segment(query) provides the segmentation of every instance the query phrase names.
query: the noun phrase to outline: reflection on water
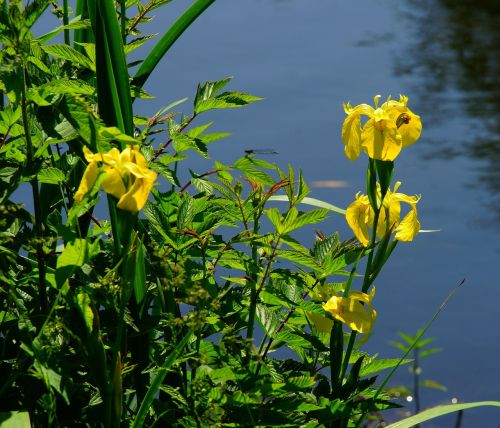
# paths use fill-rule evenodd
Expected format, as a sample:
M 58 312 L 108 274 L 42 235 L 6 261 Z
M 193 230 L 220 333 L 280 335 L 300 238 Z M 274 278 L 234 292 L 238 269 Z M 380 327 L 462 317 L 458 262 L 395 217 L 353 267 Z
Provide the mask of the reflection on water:
M 412 81 L 418 81 L 420 98 L 417 103 L 432 107 L 431 117 L 434 124 L 447 130 L 437 141 L 433 141 L 433 148 L 427 156 L 447 158 L 460 155 L 469 156 L 481 161 L 479 176 L 481 186 L 485 186 L 492 194 L 492 204 L 500 217 L 500 170 L 498 166 L 500 158 L 500 3 L 496 0 L 414 0 L 409 3 L 405 2 L 402 12 L 408 25 L 413 31 L 412 45 L 399 54 L 396 66 L 396 74 L 412 74 Z

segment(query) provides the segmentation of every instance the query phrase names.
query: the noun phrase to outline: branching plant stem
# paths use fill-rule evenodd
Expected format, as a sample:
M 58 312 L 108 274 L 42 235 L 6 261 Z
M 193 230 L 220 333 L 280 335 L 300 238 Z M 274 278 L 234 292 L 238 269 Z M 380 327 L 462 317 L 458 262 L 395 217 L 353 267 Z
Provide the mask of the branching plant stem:
M 43 313 L 47 312 L 48 303 L 45 280 L 46 274 L 45 257 L 43 249 L 43 235 L 42 212 L 39 185 L 36 173 L 30 181 L 33 196 L 35 220 L 34 228 L 36 239 L 36 254 L 38 269 L 38 287 L 40 302 L 40 308 Z M 21 91 L 21 105 L 23 125 L 27 148 L 27 165 L 34 165 L 34 148 L 31 138 L 27 108 L 26 90 L 27 80 L 27 70 L 23 65 L 23 83 Z
M 173 141 L 173 138 L 171 138 L 166 142 L 157 150 L 153 156 L 152 155 L 151 161 L 155 161 L 168 147 Z M 177 132 L 180 133 L 194 120 L 197 115 L 194 113 L 186 122 L 185 124 L 181 126 Z

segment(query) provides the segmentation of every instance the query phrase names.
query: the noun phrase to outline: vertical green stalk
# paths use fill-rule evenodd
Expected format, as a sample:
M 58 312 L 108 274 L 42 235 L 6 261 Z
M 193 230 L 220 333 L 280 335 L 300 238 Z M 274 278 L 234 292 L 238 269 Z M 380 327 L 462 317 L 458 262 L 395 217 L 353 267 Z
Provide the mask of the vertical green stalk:
M 380 207 L 377 198 L 376 173 L 375 164 L 373 160 L 369 159 L 367 174 L 367 193 L 372 207 L 374 211 L 374 217 L 372 227 L 371 239 L 368 246 L 373 248 L 376 240 L 376 235 L 378 222 L 382 201 L 380 201 Z M 340 377 L 340 381 L 345 376 L 354 345 L 357 334 L 357 331 L 352 331 L 349 340 L 343 362 Z M 368 256 L 363 283 L 361 291 L 366 293 L 372 282 L 371 273 L 374 250 L 372 249 Z
M 259 291 L 257 285 L 257 275 L 251 271 L 249 275 L 252 285 L 250 301 L 248 320 L 247 329 L 247 339 L 250 340 L 253 338 L 254 326 L 256 310 L 256 306 L 258 301 L 258 297 Z M 253 228 L 252 233 L 254 236 L 258 234 L 259 228 L 259 217 L 257 211 L 255 211 L 253 217 Z M 259 256 L 258 255 L 258 249 L 256 244 L 253 241 L 251 245 L 252 255 L 252 259 L 256 266 L 258 265 Z M 256 195 L 254 195 L 253 202 L 254 209 L 257 207 L 259 202 Z M 240 209 L 242 214 L 242 218 L 246 228 L 247 228 L 245 221 L 242 207 L 240 202 Z M 265 281 L 264 277 L 262 281 Z M 238 198 L 239 201 L 239 195 Z
M 123 45 L 127 44 L 126 43 L 126 4 L 125 0 L 121 0 L 119 1 L 120 7 L 120 26 L 122 41 Z
M 63 26 L 67 26 L 69 22 L 69 15 L 68 0 L 63 0 Z M 69 29 L 65 28 L 63 32 L 64 32 L 64 42 L 66 45 L 70 45 L 70 42 Z
M 40 302 L 40 308 L 43 313 L 47 312 L 48 303 L 45 280 L 46 274 L 45 257 L 43 249 L 43 243 L 44 239 L 43 234 L 42 214 L 40 192 L 37 177 L 35 173 L 30 181 L 32 191 L 34 206 L 35 222 L 34 226 L 36 239 L 36 254 L 38 269 L 38 287 Z M 22 71 L 23 84 L 21 86 L 21 105 L 23 125 L 27 148 L 27 165 L 33 166 L 35 164 L 33 144 L 31 138 L 28 114 L 27 109 L 26 88 L 27 84 L 27 70 L 23 64 Z

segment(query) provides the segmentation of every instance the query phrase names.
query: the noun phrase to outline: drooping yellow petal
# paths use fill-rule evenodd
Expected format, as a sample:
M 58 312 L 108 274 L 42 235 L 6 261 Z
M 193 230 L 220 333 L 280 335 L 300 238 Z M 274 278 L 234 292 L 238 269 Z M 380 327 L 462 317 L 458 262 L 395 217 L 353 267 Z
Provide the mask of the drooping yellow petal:
M 346 219 L 348 224 L 359 241 L 365 246 L 367 246 L 370 238 L 368 228 L 369 224 L 370 212 L 372 209 L 366 196 L 363 196 L 358 198 L 352 203 L 349 206 L 346 211 Z
M 132 212 L 136 212 L 142 209 L 148 198 L 149 194 L 157 176 L 153 171 L 148 170 L 144 174 L 144 178 L 137 178 L 132 186 L 120 199 L 117 205 L 118 208 Z
M 418 233 L 420 229 L 420 224 L 417 217 L 417 213 L 416 206 L 412 204 L 412 208 L 408 214 L 404 218 L 396 229 L 395 239 L 401 241 L 412 241 Z
M 361 104 L 353 108 L 348 104 L 344 104 L 344 110 L 347 115 L 342 127 L 342 138 L 344 145 L 344 151 L 349 160 L 353 160 L 357 159 L 361 152 L 361 115 L 372 116 L 374 108 L 366 104 Z
M 90 162 L 86 169 L 84 173 L 78 189 L 74 195 L 74 199 L 77 203 L 81 202 L 85 195 L 89 192 L 96 181 L 99 173 L 99 170 L 97 162 Z

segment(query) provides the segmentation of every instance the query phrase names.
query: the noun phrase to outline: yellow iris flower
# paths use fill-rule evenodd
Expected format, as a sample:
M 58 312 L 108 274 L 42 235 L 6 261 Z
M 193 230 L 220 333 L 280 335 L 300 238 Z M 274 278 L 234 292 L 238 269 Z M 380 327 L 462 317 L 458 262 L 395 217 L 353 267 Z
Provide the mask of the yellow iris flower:
M 74 196 L 75 202 L 80 202 L 83 198 L 90 190 L 95 183 L 100 171 L 104 172 L 105 176 L 102 182 L 102 186 L 105 192 L 110 194 L 118 199 L 117 208 L 135 213 L 142 209 L 147 200 L 152 187 L 157 177 L 156 173 L 147 168 L 147 161 L 136 147 L 128 147 L 121 152 L 116 147 L 104 154 L 94 154 L 84 146 L 84 155 L 89 164 L 85 171 L 78 189 Z
M 360 333 L 370 333 L 376 318 L 377 314 L 372 305 L 372 301 L 375 294 L 375 286 L 369 294 L 358 291 L 351 291 L 348 297 L 343 297 L 333 296 L 322 306 L 325 311 L 331 314 L 333 318 L 340 321 L 345 324 L 350 328 Z
M 345 145 L 344 150 L 347 157 L 351 160 L 355 160 L 360 154 L 362 149 L 370 158 L 385 161 L 392 161 L 397 157 L 401 150 L 417 141 L 420 136 L 422 129 L 420 117 L 416 115 L 407 107 L 408 97 L 401 95 L 399 101 L 389 99 L 378 108 L 379 94 L 374 98 L 375 108 L 367 104 L 362 104 L 352 107 L 350 103 L 344 104 L 344 110 L 347 115 L 342 128 L 342 139 Z M 368 120 L 362 127 L 361 120 L 362 115 L 367 116 Z
M 393 228 L 395 235 L 394 239 L 401 241 L 412 241 L 420 229 L 420 224 L 417 217 L 417 212 L 416 205 L 420 199 L 420 196 L 410 196 L 397 192 L 401 183 L 397 182 L 394 187 L 394 193 L 389 188 L 383 200 L 377 225 L 377 236 L 380 237 L 384 236 L 388 229 Z M 357 238 L 362 244 L 366 246 L 370 240 L 369 231 L 369 227 L 372 227 L 374 219 L 374 211 L 367 196 L 358 193 L 354 202 L 350 204 L 346 211 L 346 218 L 347 222 Z M 401 202 L 410 204 L 410 211 L 400 222 L 401 212 Z M 380 187 L 378 187 L 378 199 L 380 199 Z

